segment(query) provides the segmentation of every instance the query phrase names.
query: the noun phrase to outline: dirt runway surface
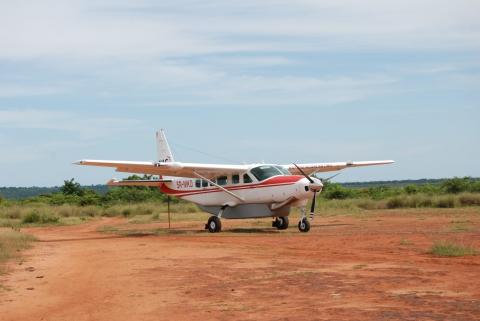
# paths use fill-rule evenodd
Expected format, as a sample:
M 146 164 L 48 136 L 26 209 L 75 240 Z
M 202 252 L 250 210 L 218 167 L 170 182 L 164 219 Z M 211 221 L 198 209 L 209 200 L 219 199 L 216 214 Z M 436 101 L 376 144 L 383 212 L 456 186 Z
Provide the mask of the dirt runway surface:
M 286 232 L 268 228 L 270 221 L 223 221 L 224 232 L 214 235 L 201 230 L 203 222 L 178 222 L 170 232 L 157 232 L 166 227 L 165 223 L 127 224 L 125 219 L 106 218 L 75 226 L 25 229 L 39 238 L 33 248 L 25 252 L 23 263 L 11 262 L 10 273 L 0 277 L 0 317 L 1 321 L 42 320 L 330 320 L 480 320 L 480 256 L 441 258 L 427 253 L 434 241 L 449 240 L 480 248 L 480 212 L 473 210 L 433 210 L 385 211 L 365 216 L 316 217 L 310 233 L 299 233 L 294 219 Z M 135 229 L 139 231 L 119 235 L 117 229 Z M 106 224 L 112 233 L 98 232 Z M 156 231 L 156 235 L 148 235 L 148 231 Z

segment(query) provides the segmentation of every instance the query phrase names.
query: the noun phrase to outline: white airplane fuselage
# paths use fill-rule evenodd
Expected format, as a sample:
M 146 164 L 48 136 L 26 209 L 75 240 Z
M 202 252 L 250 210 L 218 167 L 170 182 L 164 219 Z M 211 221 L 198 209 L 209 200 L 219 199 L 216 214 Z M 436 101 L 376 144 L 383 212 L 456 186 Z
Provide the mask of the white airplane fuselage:
M 306 202 L 312 198 L 313 192 L 307 188 L 310 183 L 305 177 L 298 175 L 281 175 L 268 178 L 262 181 L 257 181 L 249 183 L 226 184 L 222 187 L 238 196 L 238 198 L 228 194 L 223 190 L 210 184 L 206 186 L 198 186 L 197 182 L 202 180 L 187 178 L 175 178 L 170 182 L 162 184 L 160 188 L 161 192 L 204 206 L 222 206 L 226 205 L 233 207 L 242 204 L 272 204 L 285 202 L 293 198 L 297 200 L 296 204 L 301 205 L 297 202 Z

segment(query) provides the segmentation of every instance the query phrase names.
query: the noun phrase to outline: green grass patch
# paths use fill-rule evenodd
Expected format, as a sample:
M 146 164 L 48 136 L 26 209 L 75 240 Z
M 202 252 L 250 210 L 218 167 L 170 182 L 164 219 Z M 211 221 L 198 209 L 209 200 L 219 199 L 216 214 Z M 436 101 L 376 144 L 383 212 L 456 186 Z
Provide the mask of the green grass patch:
M 467 256 L 478 255 L 478 251 L 472 247 L 445 241 L 441 241 L 433 244 L 429 252 L 429 253 L 437 256 L 448 257 L 456 257 Z

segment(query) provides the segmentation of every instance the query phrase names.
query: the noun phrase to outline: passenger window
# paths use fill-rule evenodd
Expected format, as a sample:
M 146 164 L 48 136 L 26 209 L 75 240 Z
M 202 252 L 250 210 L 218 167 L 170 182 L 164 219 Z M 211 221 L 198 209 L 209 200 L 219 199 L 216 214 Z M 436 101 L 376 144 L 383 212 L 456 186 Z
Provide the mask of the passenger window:
M 234 174 L 233 176 L 232 174 L 232 184 L 238 184 L 240 182 L 240 178 L 238 174 Z
M 198 188 L 202 187 L 201 186 L 201 180 L 197 179 L 195 182 L 195 186 Z
M 212 178 L 211 181 L 211 182 L 216 183 L 217 183 L 216 180 L 216 178 Z M 209 182 L 209 186 L 216 186 L 214 184 L 210 183 Z
M 202 180 L 202 187 L 207 187 L 208 185 L 208 181 L 204 180 Z
M 251 178 L 248 174 L 244 174 L 243 177 L 243 182 L 246 183 L 252 183 L 252 179 Z
M 227 176 L 219 176 L 217 179 L 217 184 L 220 185 L 226 185 L 228 181 L 228 180 Z

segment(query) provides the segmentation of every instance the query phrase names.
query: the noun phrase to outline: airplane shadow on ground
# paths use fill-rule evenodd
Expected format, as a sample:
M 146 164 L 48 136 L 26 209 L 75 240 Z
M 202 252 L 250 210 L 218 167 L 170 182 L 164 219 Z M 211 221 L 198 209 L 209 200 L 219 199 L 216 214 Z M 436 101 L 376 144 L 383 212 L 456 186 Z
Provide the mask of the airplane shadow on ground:
M 109 239 L 132 238 L 136 238 L 154 236 L 186 235 L 195 236 L 205 234 L 211 235 L 234 234 L 261 234 L 272 235 L 285 233 L 285 231 L 281 231 L 274 228 L 258 227 L 257 228 L 251 227 L 247 227 L 243 228 L 237 228 L 225 229 L 219 234 L 210 233 L 203 229 L 188 230 L 186 229 L 165 229 L 143 230 L 140 231 L 136 230 L 119 230 L 109 235 L 99 236 L 91 236 L 71 238 L 47 239 L 39 239 L 38 242 L 48 243 L 51 242 L 58 242 L 81 241 Z M 320 225 L 316 225 L 315 228 L 342 226 L 351 226 L 355 224 L 324 224 Z M 292 226 L 288 229 L 293 229 L 296 227 Z

